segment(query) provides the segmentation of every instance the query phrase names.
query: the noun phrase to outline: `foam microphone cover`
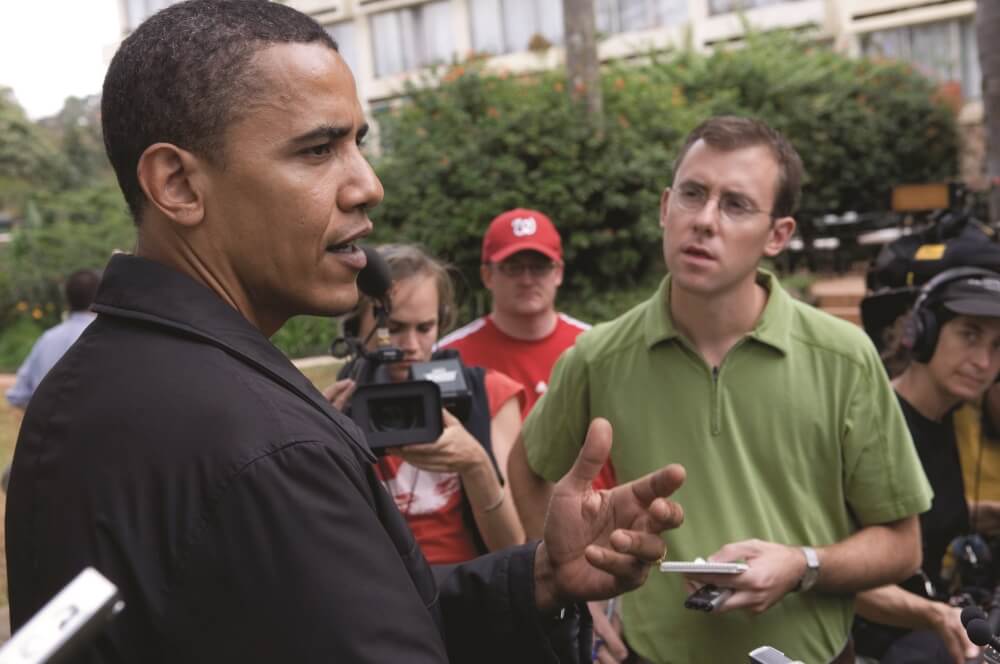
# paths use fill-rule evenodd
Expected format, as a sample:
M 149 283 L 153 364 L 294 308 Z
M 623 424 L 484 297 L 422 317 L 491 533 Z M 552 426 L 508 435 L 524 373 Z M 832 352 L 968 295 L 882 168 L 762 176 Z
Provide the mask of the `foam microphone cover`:
M 976 645 L 983 646 L 990 644 L 993 636 L 988 624 L 985 620 L 975 618 L 970 621 L 966 628 L 969 639 Z
M 963 626 L 968 627 L 969 623 L 974 619 L 979 619 L 986 620 L 986 615 L 978 606 L 968 606 L 962 609 L 960 617 L 961 623 Z
M 362 249 L 368 262 L 358 275 L 357 285 L 363 294 L 375 299 L 383 299 L 391 287 L 391 276 L 388 264 L 376 250 L 364 245 Z

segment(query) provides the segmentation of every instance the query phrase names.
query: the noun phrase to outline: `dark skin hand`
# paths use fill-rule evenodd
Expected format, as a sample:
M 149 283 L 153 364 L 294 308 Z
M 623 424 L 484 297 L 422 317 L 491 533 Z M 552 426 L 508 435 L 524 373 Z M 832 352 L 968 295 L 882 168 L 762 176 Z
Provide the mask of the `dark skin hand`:
M 535 557 L 536 603 L 541 611 L 546 611 L 580 601 L 606 599 L 637 588 L 645 581 L 652 566 L 665 555 L 666 549 L 660 533 L 680 526 L 683 521 L 683 510 L 679 504 L 668 499 L 683 483 L 685 476 L 683 466 L 673 464 L 610 490 L 594 491 L 592 484 L 610 454 L 612 435 L 610 423 L 600 417 L 591 423 L 586 439 L 572 468 L 554 487 L 546 518 L 543 537 Z

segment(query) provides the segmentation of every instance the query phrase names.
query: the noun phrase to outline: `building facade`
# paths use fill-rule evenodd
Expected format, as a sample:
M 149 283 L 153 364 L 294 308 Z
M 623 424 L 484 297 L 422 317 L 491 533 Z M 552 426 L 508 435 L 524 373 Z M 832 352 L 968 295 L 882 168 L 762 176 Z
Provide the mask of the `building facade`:
M 851 55 L 865 54 L 904 59 L 935 78 L 959 85 L 973 115 L 981 92 L 974 23 L 976 0 L 594 0 L 601 60 L 634 57 L 653 49 L 660 50 L 689 45 L 700 50 L 740 39 L 746 22 L 758 29 L 801 29 Z M 309 14 L 328 27 L 356 75 L 361 96 L 372 106 L 400 95 L 405 82 L 430 66 L 460 61 L 472 55 L 487 55 L 489 66 L 499 70 L 528 71 L 559 66 L 562 62 L 563 21 L 561 0 L 281 0 Z M 157 4 L 156 0 L 127 0 L 133 3 Z

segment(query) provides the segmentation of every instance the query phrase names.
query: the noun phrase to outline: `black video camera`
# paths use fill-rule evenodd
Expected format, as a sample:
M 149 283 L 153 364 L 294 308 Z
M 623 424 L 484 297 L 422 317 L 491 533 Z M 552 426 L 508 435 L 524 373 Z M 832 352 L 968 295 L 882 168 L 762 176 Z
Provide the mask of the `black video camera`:
M 403 360 L 403 353 L 397 348 L 388 345 L 372 351 L 366 350 L 359 339 L 342 337 L 335 342 L 332 352 L 335 356 L 352 358 L 341 372 L 340 377 L 350 377 L 358 384 L 346 412 L 365 434 L 370 447 L 378 454 L 384 454 L 384 448 L 432 442 L 439 438 L 443 430 L 442 408 L 446 409 L 464 422 L 471 410 L 471 392 L 465 378 L 465 368 L 455 351 L 438 351 L 429 362 L 415 363 L 410 367 L 409 381 L 392 382 L 388 376 L 385 365 Z M 343 349 L 349 349 L 346 356 Z

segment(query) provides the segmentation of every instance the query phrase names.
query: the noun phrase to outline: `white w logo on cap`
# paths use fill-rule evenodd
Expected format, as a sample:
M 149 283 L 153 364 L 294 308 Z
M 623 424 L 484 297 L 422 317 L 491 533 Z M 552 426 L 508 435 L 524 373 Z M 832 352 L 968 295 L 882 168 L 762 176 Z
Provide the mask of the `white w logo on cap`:
M 534 235 L 537 230 L 537 221 L 532 217 L 525 217 L 523 218 L 516 218 L 511 221 L 512 226 L 512 230 L 515 236 L 520 237 Z

